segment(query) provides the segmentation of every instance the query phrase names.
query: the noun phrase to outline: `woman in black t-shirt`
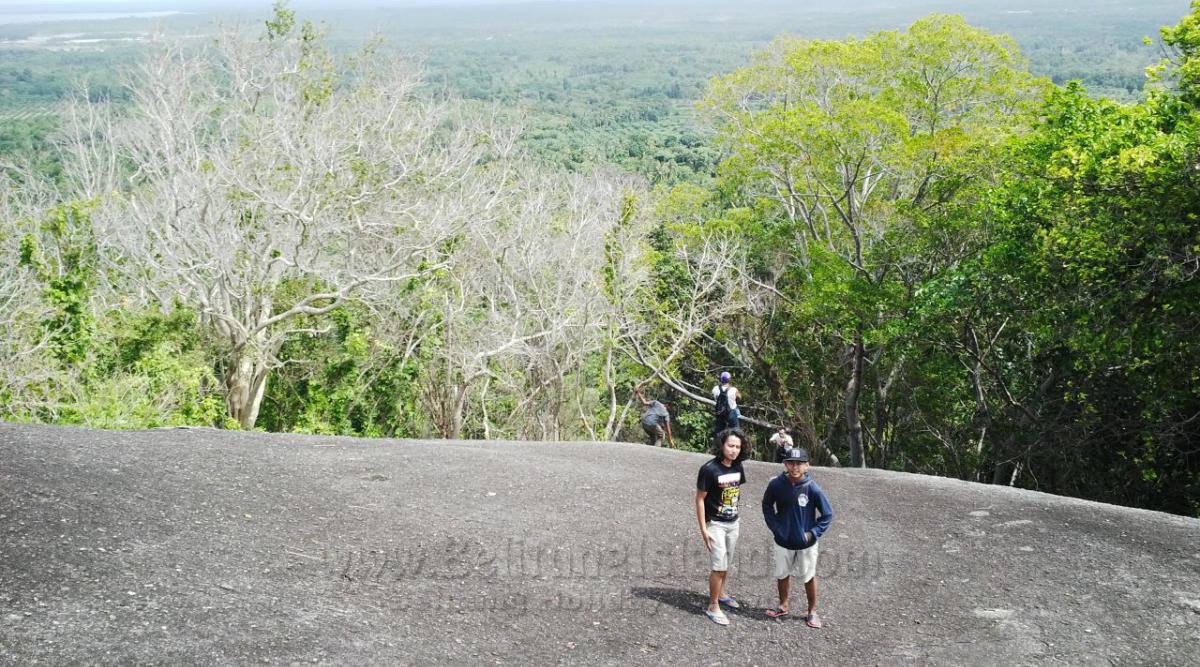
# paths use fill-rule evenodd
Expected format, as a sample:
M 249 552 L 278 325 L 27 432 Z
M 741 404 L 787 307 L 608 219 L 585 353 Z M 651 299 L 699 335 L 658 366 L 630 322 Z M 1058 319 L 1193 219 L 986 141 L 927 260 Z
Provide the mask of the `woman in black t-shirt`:
M 696 515 L 703 542 L 710 555 L 709 600 L 706 616 L 719 625 L 729 625 L 729 620 L 720 607 L 721 603 L 731 608 L 741 607 L 736 599 L 725 591 L 727 577 L 739 534 L 738 503 L 740 496 L 740 486 L 746 482 L 742 462 L 752 450 L 747 438 L 741 430 L 735 428 L 722 431 L 717 438 L 716 456 L 701 467 L 698 474 L 695 501 Z

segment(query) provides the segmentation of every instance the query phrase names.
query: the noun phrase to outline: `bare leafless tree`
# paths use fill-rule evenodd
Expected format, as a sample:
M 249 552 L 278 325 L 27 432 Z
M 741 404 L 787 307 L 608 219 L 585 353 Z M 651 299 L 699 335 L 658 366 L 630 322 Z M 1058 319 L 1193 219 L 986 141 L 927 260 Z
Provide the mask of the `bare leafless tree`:
M 472 399 L 483 409 L 491 397 L 506 396 L 509 408 L 501 414 L 482 414 L 484 434 L 556 439 L 562 436 L 562 418 L 577 387 L 577 371 L 587 357 L 599 349 L 604 339 L 604 315 L 608 306 L 600 285 L 605 236 L 619 219 L 622 201 L 633 186 L 628 180 L 598 175 L 556 175 L 531 167 L 507 185 L 501 216 L 472 226 L 441 275 L 436 290 L 438 319 L 430 325 L 438 340 L 433 349 L 434 362 L 426 375 L 423 396 L 438 431 L 446 437 L 460 436 Z
M 69 113 L 72 140 L 67 144 L 68 170 L 80 196 L 99 198 L 94 221 L 106 251 L 134 294 L 169 309 L 177 302 L 195 310 L 224 348 L 221 364 L 228 412 L 246 428 L 254 426 L 269 373 L 279 365 L 278 351 L 288 338 L 313 331 L 311 321 L 349 300 L 424 276 L 446 265 L 455 238 L 495 210 L 503 195 L 495 186 L 507 178 L 513 138 L 484 116 L 418 95 L 419 75 L 411 65 L 370 51 L 337 65 L 310 26 L 297 27 L 282 16 L 258 39 L 236 28 L 224 30 L 208 49 L 173 40 L 161 42 L 129 83 L 133 104 L 122 112 L 81 98 Z
M 0 328 L 3 332 L 0 341 L 0 420 L 53 418 L 61 408 L 56 397 L 45 390 L 65 380 L 62 370 L 52 365 L 49 353 L 51 333 L 43 324 L 49 319 L 51 308 L 31 269 L 22 265 L 22 241 L 27 237 L 36 237 L 40 214 L 52 197 L 44 182 L 31 178 L 32 170 L 10 165 L 0 175 L 0 263 Z
M 624 352 L 652 375 L 684 396 L 701 403 L 712 404 L 713 400 L 703 391 L 686 385 L 674 374 L 679 361 L 698 342 L 709 339 L 717 324 L 747 309 L 754 285 L 747 283 L 746 250 L 736 237 L 727 231 L 706 231 L 698 238 L 682 242 L 677 247 L 675 260 L 682 271 L 674 287 L 677 291 L 672 301 L 677 307 L 665 307 L 655 298 L 632 299 L 623 302 L 621 336 Z

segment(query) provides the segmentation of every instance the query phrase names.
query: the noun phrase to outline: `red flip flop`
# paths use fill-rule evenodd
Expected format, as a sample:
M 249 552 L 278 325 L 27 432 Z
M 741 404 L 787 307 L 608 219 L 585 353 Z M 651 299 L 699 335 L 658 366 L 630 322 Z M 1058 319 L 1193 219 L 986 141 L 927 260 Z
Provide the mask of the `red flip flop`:
M 790 615 L 790 610 L 784 610 L 778 607 L 767 609 L 764 614 L 770 618 L 780 618 Z

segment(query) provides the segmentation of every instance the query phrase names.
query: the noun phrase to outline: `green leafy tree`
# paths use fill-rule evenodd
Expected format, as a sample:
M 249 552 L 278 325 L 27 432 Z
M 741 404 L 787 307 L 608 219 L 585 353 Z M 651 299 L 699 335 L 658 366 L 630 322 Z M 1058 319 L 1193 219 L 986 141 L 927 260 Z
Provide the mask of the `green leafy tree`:
M 1200 351 L 1194 340 L 1200 317 L 1200 214 L 1198 118 L 1193 76 L 1199 38 L 1194 30 L 1199 4 L 1177 27 L 1164 29 L 1164 40 L 1177 50 L 1177 59 L 1157 67 L 1145 102 L 1129 105 L 1092 99 L 1077 84 L 1049 95 L 1038 130 L 1016 144 L 1014 172 L 994 194 L 987 208 L 988 234 L 980 250 L 957 270 L 924 287 L 920 307 L 930 334 L 942 327 L 943 348 L 973 372 L 974 387 L 991 427 L 990 444 L 978 450 L 980 469 L 993 469 L 995 481 L 1024 483 L 1056 492 L 1194 515 L 1200 514 L 1200 459 L 1196 457 L 1200 402 L 1197 386 Z
M 719 169 L 732 203 L 752 211 L 752 226 L 764 228 L 771 247 L 762 248 L 761 278 L 784 303 L 767 307 L 779 320 L 779 329 L 763 331 L 749 347 L 769 375 L 775 356 L 765 349 L 786 330 L 804 330 L 819 320 L 818 335 L 847 360 L 840 415 L 852 465 L 885 464 L 893 426 L 890 395 L 905 368 L 906 358 L 890 322 L 904 313 L 912 285 L 957 261 L 949 227 L 963 223 L 954 213 L 992 180 L 995 158 L 1006 137 L 1031 122 L 1028 109 L 1045 85 L 1027 73 L 1012 41 L 969 26 L 960 17 L 937 15 L 916 21 L 906 32 L 880 32 L 860 40 L 839 41 L 780 39 L 756 58 L 756 64 L 715 81 L 702 103 L 716 124 L 727 156 Z M 874 402 L 872 419 L 864 418 L 864 401 Z M 776 392 L 787 382 L 775 381 Z
M 1051 390 L 1043 398 L 1036 425 L 1051 436 L 1028 451 L 1006 452 L 1009 456 L 1022 455 L 1059 491 L 1194 514 L 1199 466 L 1195 458 L 1195 425 L 1200 419 L 1200 349 L 1193 334 L 1200 322 L 1200 201 L 1195 165 L 1200 153 L 1195 112 L 1176 95 L 1153 95 L 1147 102 L 1129 107 L 1090 99 L 1078 88 L 1071 88 L 1051 98 L 1046 126 L 1027 146 L 1021 176 L 1007 187 L 998 218 L 1007 237 L 998 243 L 1023 248 L 1018 261 L 998 277 L 1021 280 L 1026 321 L 1021 328 L 1032 332 L 1034 377 Z M 1113 460 L 1124 461 L 1130 473 L 1115 480 L 1102 473 Z

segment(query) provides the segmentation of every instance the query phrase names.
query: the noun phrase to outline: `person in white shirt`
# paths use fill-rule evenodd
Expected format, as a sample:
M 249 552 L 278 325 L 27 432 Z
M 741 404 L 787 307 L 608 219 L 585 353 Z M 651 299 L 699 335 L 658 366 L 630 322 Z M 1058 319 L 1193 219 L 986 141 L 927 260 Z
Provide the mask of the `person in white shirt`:
M 779 426 L 776 432 L 770 437 L 768 441 L 775 449 L 775 462 L 782 463 L 786 454 L 787 450 L 793 448 L 794 444 L 792 439 L 785 426 Z

